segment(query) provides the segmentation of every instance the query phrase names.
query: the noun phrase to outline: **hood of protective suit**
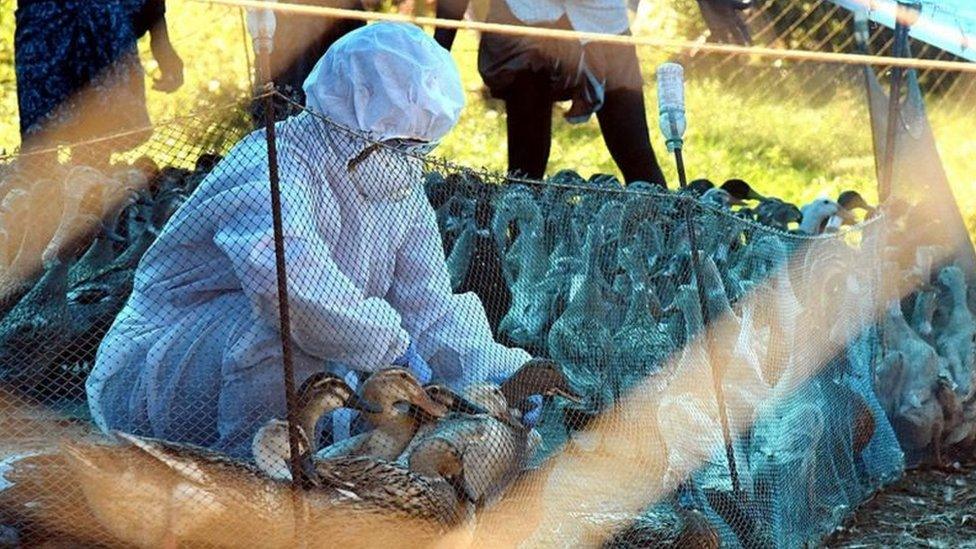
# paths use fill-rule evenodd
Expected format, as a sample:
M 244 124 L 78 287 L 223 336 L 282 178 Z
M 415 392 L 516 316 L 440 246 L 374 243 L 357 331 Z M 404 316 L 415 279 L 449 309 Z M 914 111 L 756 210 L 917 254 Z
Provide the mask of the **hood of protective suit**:
M 458 71 L 450 54 L 421 29 L 413 24 L 380 22 L 359 29 L 338 40 L 318 62 L 304 83 L 308 108 L 350 129 L 361 131 L 372 139 L 380 141 L 397 138 L 436 142 L 445 136 L 457 122 L 464 103 L 464 95 Z

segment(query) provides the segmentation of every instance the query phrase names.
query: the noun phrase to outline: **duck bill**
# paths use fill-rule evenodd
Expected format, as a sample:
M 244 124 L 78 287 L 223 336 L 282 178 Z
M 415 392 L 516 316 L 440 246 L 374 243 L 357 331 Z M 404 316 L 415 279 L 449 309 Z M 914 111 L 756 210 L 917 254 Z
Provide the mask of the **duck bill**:
M 351 409 L 366 413 L 379 413 L 383 411 L 383 407 L 363 399 L 355 394 L 353 394 L 347 399 L 345 407 Z
M 765 196 L 758 193 L 754 190 L 750 189 L 750 190 L 747 196 L 748 199 L 758 201 L 764 201 L 767 199 Z
M 448 411 L 446 407 L 438 403 L 429 397 L 425 392 L 421 391 L 414 400 L 409 403 L 409 410 L 413 416 L 423 421 L 434 421 L 442 418 L 446 415 Z
M 574 393 L 569 390 L 560 388 L 555 388 L 550 391 L 551 396 L 558 396 L 576 404 L 580 404 L 584 401 L 582 397 Z
M 489 412 L 485 409 L 458 395 L 452 392 L 453 399 L 450 408 L 451 411 L 474 415 L 488 414 Z

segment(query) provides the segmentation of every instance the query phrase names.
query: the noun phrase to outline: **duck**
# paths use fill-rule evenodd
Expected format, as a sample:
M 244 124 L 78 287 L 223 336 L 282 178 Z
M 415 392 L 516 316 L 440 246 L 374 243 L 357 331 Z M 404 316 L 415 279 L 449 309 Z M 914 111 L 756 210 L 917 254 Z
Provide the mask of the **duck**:
M 815 235 L 824 234 L 832 217 L 842 221 L 855 222 L 853 217 L 850 212 L 842 207 L 837 203 L 827 198 L 819 198 L 809 203 L 801 208 L 802 218 L 798 230 L 799 233 L 807 235 Z
M 444 406 L 434 401 L 408 370 L 396 366 L 379 370 L 368 377 L 362 387 L 363 398 L 379 406 L 381 411 L 363 413 L 367 421 L 374 429 L 346 439 L 318 451 L 315 455 L 322 460 L 340 457 L 368 457 L 394 462 L 411 441 L 423 423 L 443 418 L 449 412 Z
M 734 178 L 725 181 L 720 188 L 729 193 L 734 200 L 739 201 L 743 203 L 748 200 L 757 201 L 763 201 L 767 198 L 757 192 L 744 180 Z
M 634 382 L 659 370 L 663 362 L 674 349 L 674 344 L 661 320 L 664 314 L 654 288 L 650 281 L 650 274 L 638 248 L 629 246 L 621 252 L 625 267 L 631 279 L 631 289 L 626 316 L 622 326 L 613 336 L 612 347 L 614 351 L 613 364 L 615 368 L 623 370 L 615 376 L 619 380 L 615 387 L 616 391 L 615 400 L 620 398 L 620 390 L 625 389 Z
M 793 523 L 807 523 L 816 521 L 820 510 L 820 500 L 816 489 L 821 483 L 824 455 L 829 447 L 830 429 L 825 412 L 826 406 L 820 397 L 811 391 L 804 388 L 781 399 L 761 404 L 757 407 L 757 418 L 751 433 L 748 465 L 753 483 L 754 498 L 762 505 L 760 512 L 765 516 L 776 516 L 773 507 L 776 503 L 777 488 L 787 481 L 796 492 L 790 504 L 795 507 Z
M 611 356 L 610 344 L 611 334 L 606 321 L 608 313 L 603 287 L 605 282 L 599 268 L 600 256 L 596 252 L 602 245 L 602 231 L 600 227 L 590 226 L 587 231 L 586 243 L 582 253 L 585 262 L 579 286 L 570 296 L 566 309 L 553 324 L 548 336 L 549 357 L 564 367 L 572 385 L 590 398 L 606 384 L 606 369 Z
M 480 200 L 476 203 L 474 218 L 475 228 L 471 255 L 467 270 L 456 290 L 457 293 L 472 292 L 478 296 L 484 306 L 489 326 L 493 334 L 497 334 L 499 323 L 511 306 L 512 299 L 511 292 L 504 276 L 503 263 L 498 249 L 490 231 L 492 215 L 492 206 L 488 200 Z
M 124 238 L 116 233 L 115 228 L 123 211 L 134 203 L 136 197 L 135 193 L 127 189 L 118 197 L 111 195 L 111 191 L 107 188 L 106 196 L 103 195 L 101 216 L 98 222 L 98 228 L 93 241 L 81 257 L 71 265 L 68 277 L 68 286 L 75 286 L 94 277 L 111 263 L 116 256 L 114 247 L 125 242 Z
M 837 203 L 843 208 L 849 211 L 859 209 L 865 212 L 868 219 L 872 217 L 876 214 L 876 208 L 867 203 L 860 193 L 854 190 L 845 190 L 840 193 L 837 199 Z
M 956 385 L 956 390 L 964 399 L 974 394 L 973 379 L 976 363 L 976 324 L 967 302 L 967 288 L 965 275 L 962 269 L 955 265 L 948 265 L 940 271 L 937 278 L 940 285 L 946 288 L 951 300 L 951 311 L 948 316 L 946 325 L 936 337 L 936 347 L 940 355 L 946 359 L 951 378 Z
M 519 202 L 519 207 L 525 209 L 519 220 L 519 236 L 506 259 L 506 264 L 510 261 L 516 263 L 516 267 L 507 269 L 512 298 L 510 307 L 499 322 L 498 332 L 501 339 L 536 353 L 541 350 L 544 332 L 550 323 L 548 312 L 551 292 L 546 291 L 546 273 L 549 267 L 547 254 L 545 249 L 543 216 L 539 207 L 530 199 Z
M 935 394 L 943 413 L 943 432 L 942 447 L 946 453 L 947 463 L 959 459 L 964 461 L 973 459 L 976 455 L 972 452 L 976 446 L 976 408 L 972 407 L 973 401 L 963 403 L 954 389 L 952 380 L 945 376 L 939 376 L 936 386 Z
M 716 549 L 722 546 L 720 533 L 703 512 L 695 507 L 687 505 L 676 497 L 669 497 L 667 501 L 657 503 L 646 509 L 625 527 L 617 531 L 602 545 L 603 549 L 635 549 L 653 547 Z
M 555 361 L 543 358 L 533 358 L 524 364 L 512 375 L 499 386 L 498 390 L 513 416 L 519 419 L 525 411 L 524 406 L 529 396 L 539 395 L 545 398 L 559 397 L 569 402 L 578 404 L 582 401 L 582 397 L 573 391 L 567 378 L 562 369 Z M 496 415 L 501 412 L 495 411 Z
M 67 257 L 73 257 L 79 244 L 89 242 L 99 221 L 98 215 L 102 212 L 94 210 L 92 202 L 102 202 L 96 198 L 105 193 L 105 188 L 114 182 L 96 169 L 84 166 L 78 166 L 70 170 L 63 182 L 62 197 L 62 211 L 54 233 L 41 255 L 42 261 L 46 261 L 57 254 Z
M 327 536 L 331 545 L 341 546 L 370 547 L 383 540 L 401 546 L 431 541 L 449 530 L 472 520 L 474 515 L 473 496 L 468 492 L 463 467 L 464 452 L 451 441 L 440 438 L 426 438 L 418 444 L 411 455 L 408 466 L 387 460 L 365 457 L 312 458 L 312 469 L 317 475 L 318 487 L 311 491 L 309 524 L 317 537 Z M 382 525 L 393 530 L 377 530 Z
M 802 211 L 795 205 L 773 197 L 768 197 L 760 202 L 755 211 L 756 215 L 756 221 L 764 225 L 786 232 L 790 231 L 793 223 L 799 224 L 802 220 Z
M 935 336 L 932 321 L 938 305 L 938 293 L 935 288 L 928 288 L 922 287 L 915 294 L 910 323 L 913 329 L 930 344 L 934 344 L 935 340 Z
M 706 178 L 701 178 L 690 181 L 685 188 L 677 191 L 682 194 L 691 194 L 698 197 L 702 196 L 711 189 L 715 188 L 715 184 L 710 180 Z
M 57 358 L 71 330 L 71 319 L 67 302 L 67 285 L 68 263 L 56 257 L 47 264 L 43 275 L 33 287 L 0 322 L 0 381 L 7 386 L 35 398 L 44 398 L 48 390 L 59 385 L 72 385 L 59 378 Z
M 289 484 L 291 473 L 289 467 L 288 423 L 281 419 L 271 419 L 255 433 L 252 445 L 253 462 L 234 459 L 215 451 L 189 444 L 167 441 L 120 432 L 113 432 L 117 444 L 68 442 L 61 448 L 67 464 L 81 488 L 92 513 L 113 536 L 124 543 L 147 547 L 181 543 L 196 544 L 237 539 L 264 546 L 284 546 L 293 540 Z M 327 373 L 315 374 L 304 382 L 299 392 L 300 416 L 307 425 L 315 414 L 344 406 L 360 407 L 364 405 L 339 377 Z M 312 450 L 304 427 L 299 426 L 299 452 L 307 456 Z
M 541 443 L 539 434 L 519 421 L 522 412 L 521 405 L 530 395 L 542 395 L 546 398 L 555 396 L 564 397 L 576 403 L 581 398 L 570 390 L 568 382 L 556 363 L 543 359 L 535 359 L 526 363 L 500 387 L 488 383 L 476 384 L 466 390 L 465 394 L 467 398 L 489 412 L 485 414 L 454 416 L 438 422 L 406 451 L 411 470 L 416 470 L 415 463 L 425 444 L 449 443 L 458 449 L 462 457 L 464 492 L 477 509 L 484 508 L 498 501 L 527 466 Z
M 879 392 L 887 415 L 910 462 L 921 463 L 929 450 L 937 466 L 943 466 L 941 443 L 943 427 L 943 415 L 934 391 L 939 374 L 945 371 L 944 360 L 905 322 L 898 299 L 891 299 L 884 322 L 884 342 L 886 349 L 883 362 L 877 373 Z

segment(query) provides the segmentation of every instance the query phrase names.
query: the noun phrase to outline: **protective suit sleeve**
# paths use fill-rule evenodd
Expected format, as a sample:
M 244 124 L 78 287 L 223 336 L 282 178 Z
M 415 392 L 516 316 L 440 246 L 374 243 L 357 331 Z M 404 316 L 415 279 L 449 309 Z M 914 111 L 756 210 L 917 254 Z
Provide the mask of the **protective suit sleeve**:
M 327 360 L 339 361 L 356 370 L 371 371 L 390 364 L 408 348 L 409 336 L 402 328 L 399 314 L 382 299 L 368 298 L 341 271 L 333 260 L 331 247 L 322 237 L 320 222 L 338 224 L 338 212 L 319 221 L 313 213 L 312 201 L 306 186 L 281 183 L 282 216 L 290 311 L 290 327 L 293 341 L 306 353 Z M 272 326 L 278 326 L 277 277 L 271 207 L 267 181 L 233 188 L 216 196 L 221 212 L 221 225 L 214 235 L 214 242 L 230 260 L 245 293 Z
M 501 382 L 532 357 L 526 351 L 506 347 L 495 342 L 491 333 L 483 306 L 473 293 L 453 295 L 433 209 L 424 201 L 412 227 L 408 232 L 403 246 L 397 252 L 394 281 L 388 296 L 389 301 L 402 317 L 404 328 L 410 333 L 422 356 L 426 358 L 436 376 L 458 387 L 481 381 Z

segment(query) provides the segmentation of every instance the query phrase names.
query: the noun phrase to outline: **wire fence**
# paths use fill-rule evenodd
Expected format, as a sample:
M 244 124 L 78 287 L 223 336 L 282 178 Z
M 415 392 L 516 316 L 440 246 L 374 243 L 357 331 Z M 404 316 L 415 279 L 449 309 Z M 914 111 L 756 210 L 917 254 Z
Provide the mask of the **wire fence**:
M 423 154 L 414 142 L 373 140 L 274 94 L 270 104 L 290 108 L 273 133 L 241 131 L 244 109 L 233 106 L 155 126 L 150 140 L 107 171 L 58 161 L 57 149 L 1 159 L 0 238 L 5 289 L 0 327 L 0 523 L 3 535 L 29 545 L 68 540 L 83 544 L 315 546 L 543 545 L 793 547 L 819 541 L 907 466 L 950 463 L 972 457 L 974 446 L 974 328 L 968 290 L 973 278 L 972 248 L 940 165 L 914 72 L 898 124 L 892 198 L 878 211 L 851 196 L 817 200 L 803 207 L 746 192 L 735 179 L 716 189 L 701 182 L 678 191 L 565 170 L 539 181 L 463 166 Z M 411 339 L 433 368 L 431 383 L 394 364 Z M 753 37 L 791 18 L 769 4 L 744 20 Z M 781 26 L 774 43 L 805 27 L 804 39 L 830 44 L 833 32 L 804 23 Z M 888 100 L 872 72 L 866 81 L 873 113 Z M 537 395 L 543 398 L 537 425 L 526 427 Z M 884 118 L 871 116 L 873 136 L 885 136 Z M 84 143 L 86 148 L 110 147 L 108 140 Z M 733 70 L 718 60 L 706 70 Z
M 0 329 L 6 442 L 4 522 L 32 543 L 52 536 L 112 544 L 217 543 L 368 545 L 386 541 L 423 545 L 462 525 L 477 539 L 496 540 L 498 512 L 514 505 L 523 520 L 508 522 L 504 534 L 526 541 L 640 546 L 691 539 L 743 547 L 794 546 L 819 539 L 908 463 L 949 460 L 966 451 L 973 435 L 934 436 L 924 422 L 948 399 L 971 395 L 972 359 L 951 363 L 953 350 L 933 343 L 923 367 L 907 348 L 973 328 L 956 318 L 967 313 L 965 271 L 947 263 L 944 232 L 893 247 L 885 239 L 920 211 L 895 211 L 834 235 L 806 236 L 788 232 L 797 220 L 795 207 L 770 199 L 733 213 L 725 190 L 674 193 L 563 171 L 544 181 L 522 180 L 422 157 L 397 144 L 377 143 L 306 110 L 277 126 L 276 142 L 291 323 L 299 449 L 314 470 L 291 468 L 279 323 L 275 233 L 267 178 L 268 148 L 263 130 L 204 152 L 191 139 L 194 117 L 158 127 L 143 152 L 176 165 L 161 168 L 145 159 L 110 174 L 83 167 L 49 167 L 45 179 L 23 180 L 8 166 L 4 210 L 9 273 L 22 273 Z M 404 328 L 431 362 L 438 385 L 424 388 L 404 369 L 378 369 L 397 355 Z M 518 419 L 530 394 L 547 394 L 537 429 L 525 430 Z M 531 517 L 565 499 L 580 509 L 554 522 Z M 627 470 L 636 463 L 641 483 L 598 482 L 599 476 Z M 567 460 L 596 460 L 595 477 L 565 466 Z M 377 205 L 362 198 L 376 192 L 400 199 Z M 822 201 L 824 224 L 838 213 L 835 202 Z M 118 434 L 104 441 L 89 422 Z M 310 488 L 293 498 L 289 480 Z M 424 189 L 397 186 L 423 178 Z

